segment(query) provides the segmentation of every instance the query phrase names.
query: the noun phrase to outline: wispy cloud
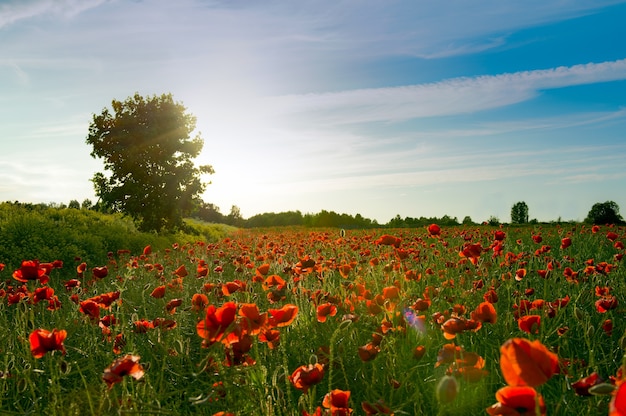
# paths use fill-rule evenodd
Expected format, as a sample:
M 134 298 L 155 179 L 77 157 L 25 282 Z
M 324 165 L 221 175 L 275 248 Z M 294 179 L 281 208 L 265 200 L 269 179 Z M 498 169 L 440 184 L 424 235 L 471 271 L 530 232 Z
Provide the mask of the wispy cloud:
M 566 67 L 485 76 L 457 78 L 434 83 L 388 88 L 376 88 L 317 94 L 293 95 L 282 96 L 268 99 L 268 103 L 278 115 L 301 116 L 302 120 L 309 120 L 315 123 L 338 124 L 407 120 L 407 119 L 472 113 L 510 105 L 531 99 L 539 94 L 541 90 L 626 79 L 626 59 L 608 62 L 584 64 Z
M 108 0 L 14 0 L 10 0 L 0 5 L 0 28 L 22 20 L 44 15 L 51 15 L 67 17 L 72 17 L 84 11 L 98 6 Z

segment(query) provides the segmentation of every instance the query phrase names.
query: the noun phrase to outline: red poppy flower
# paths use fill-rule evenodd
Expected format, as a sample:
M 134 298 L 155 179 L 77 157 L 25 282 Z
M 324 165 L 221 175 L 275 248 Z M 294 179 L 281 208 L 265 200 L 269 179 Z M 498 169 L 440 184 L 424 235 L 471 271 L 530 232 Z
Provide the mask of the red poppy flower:
M 380 347 L 372 342 L 370 342 L 358 348 L 358 354 L 361 360 L 365 362 L 373 360 L 377 356 L 380 351 Z
M 192 303 L 192 310 L 195 311 L 200 311 L 205 309 L 208 305 L 209 301 L 207 296 L 203 294 L 199 294 L 197 293 L 192 296 L 191 305 Z
M 305 393 L 314 385 L 322 381 L 324 374 L 324 368 L 321 364 L 318 363 L 314 364 L 304 365 L 297 368 L 289 378 L 292 385 L 297 389 Z
M 162 298 L 165 296 L 165 292 L 166 288 L 165 285 L 162 285 L 157 287 L 151 292 L 150 296 L 154 298 Z
M 605 313 L 609 310 L 617 308 L 618 304 L 618 301 L 616 296 L 610 295 L 612 296 L 606 296 L 599 299 L 595 302 L 595 305 L 597 312 L 601 313 Z
M 154 325 L 152 321 L 148 321 L 148 320 L 143 319 L 134 322 L 134 328 L 133 332 L 138 333 L 145 333 L 150 329 L 154 329 Z
M 375 403 L 365 402 L 365 401 L 361 403 L 361 407 L 365 413 L 366 416 L 381 415 L 385 414 L 394 415 L 392 411 L 389 407 L 385 405 L 381 398 Z
M 335 389 L 328 393 L 324 396 L 322 404 L 324 408 L 329 409 L 332 416 L 339 416 L 348 415 L 352 414 L 353 410 L 349 406 L 350 391 L 346 391 Z
M 571 246 L 572 242 L 571 238 L 567 237 L 561 240 L 561 249 L 565 249 Z
M 95 278 L 100 279 L 101 279 L 107 276 L 108 274 L 108 270 L 107 266 L 103 266 L 101 267 L 95 267 L 92 269 L 92 273 Z
M 265 263 L 257 268 L 256 271 L 259 274 L 265 276 L 269 271 L 270 265 L 267 263 Z
M 425 347 L 420 345 L 413 349 L 413 358 L 414 358 L 419 361 L 420 360 L 422 359 L 426 352 L 426 351 Z
M 397 248 L 400 246 L 401 240 L 401 239 L 391 235 L 384 235 L 373 242 L 377 245 L 386 245 L 393 246 Z
M 117 359 L 108 367 L 104 371 L 102 379 L 106 382 L 109 389 L 111 389 L 114 384 L 121 382 L 124 376 L 129 376 L 137 380 L 141 379 L 144 375 L 144 369 L 139 362 L 140 356 L 129 354 Z
M 617 388 L 613 391 L 613 395 L 610 402 L 609 407 L 609 416 L 622 416 L 626 415 L 626 383 L 622 379 Z
M 84 314 L 88 316 L 92 321 L 98 321 L 100 318 L 100 308 L 98 304 L 92 300 L 88 299 L 80 302 L 80 306 L 79 311 Z
M 185 265 L 184 264 L 180 266 L 172 273 L 175 275 L 181 278 L 188 276 L 188 272 L 186 269 Z
M 500 364 L 503 376 L 509 386 L 526 386 L 535 387 L 545 383 L 550 378 L 559 371 L 558 356 L 550 351 L 538 340 L 532 342 L 526 339 L 520 338 L 514 338 L 506 341 L 500 348 L 501 353 Z
M 541 315 L 527 315 L 519 318 L 518 321 L 518 325 L 519 329 L 529 334 L 533 333 L 535 334 L 539 333 L 539 329 L 541 321 Z
M 258 307 L 254 302 L 249 304 L 242 304 L 239 309 L 240 323 L 242 330 L 250 335 L 257 335 L 267 326 L 268 316 L 267 312 L 261 314 Z
M 227 330 L 235 320 L 237 311 L 237 305 L 233 302 L 228 302 L 218 308 L 211 304 L 207 309 L 205 319 L 199 322 L 196 327 L 198 335 L 209 343 L 212 343 L 221 340 Z
M 46 269 L 40 265 L 39 260 L 26 260 L 22 261 L 20 269 L 13 272 L 12 276 L 14 279 L 24 283 L 34 280 L 39 280 L 41 284 L 45 284 L 49 281 L 49 277 L 46 273 Z
M 143 251 L 143 255 L 146 256 L 150 255 L 152 253 L 152 249 L 150 245 L 148 245 L 144 247 Z M 118 253 L 119 255 L 119 252 Z
M 60 330 L 54 329 L 50 331 L 43 329 L 36 329 L 29 336 L 31 354 L 36 358 L 41 358 L 48 352 L 57 350 L 61 351 L 64 356 L 66 352 L 63 342 L 68 334 L 65 330 Z
M 284 327 L 290 325 L 295 319 L 297 315 L 298 311 L 298 306 L 292 304 L 288 304 L 279 309 L 269 309 L 268 311 L 270 315 L 269 322 L 270 327 Z
M 267 343 L 269 348 L 272 349 L 276 348 L 280 342 L 280 331 L 275 329 L 268 328 L 262 329 L 258 336 L 258 340 L 261 342 Z
M 316 310 L 317 314 L 317 321 L 321 323 L 325 322 L 326 321 L 328 316 L 335 316 L 337 312 L 337 307 L 333 304 L 328 302 L 318 306 Z
M 262 286 L 264 290 L 277 289 L 279 290 L 284 288 L 286 285 L 286 283 L 284 279 L 277 275 L 271 275 L 264 279 L 263 284 Z
M 499 241 L 503 241 L 506 237 L 506 236 L 505 232 L 501 230 L 498 230 L 494 232 L 494 240 Z
M 183 302 L 182 299 L 180 299 L 176 298 L 171 300 L 166 304 L 165 308 L 169 313 L 174 314 L 176 310 L 177 307 L 181 306 Z
M 480 243 L 473 244 L 469 243 L 462 248 L 459 254 L 461 257 L 468 258 L 472 264 L 477 265 L 479 258 L 482 253 L 483 249 Z
M 47 286 L 43 286 L 45 287 L 39 287 L 34 290 L 32 299 L 35 304 L 43 300 L 49 300 L 53 297 L 54 293 L 54 289 L 51 288 Z
M 593 395 L 588 390 L 595 385 L 600 384 L 602 380 L 597 372 L 593 372 L 593 373 L 586 377 L 580 379 L 572 384 L 576 394 L 582 396 L 589 396 Z
M 177 327 L 177 323 L 175 320 L 163 318 L 158 318 L 157 316 L 152 322 L 154 328 L 159 328 L 163 330 L 169 330 L 173 329 Z
M 619 237 L 617 233 L 610 231 L 608 232 L 607 232 L 606 236 L 610 241 L 614 241 Z
M 222 285 L 222 292 L 225 296 L 229 296 L 234 293 L 245 289 L 246 286 L 244 282 L 237 280 L 233 280 L 235 281 L 229 281 Z
M 430 236 L 439 236 L 441 232 L 441 228 L 436 224 L 432 224 L 427 227 L 428 232 Z
M 541 416 L 546 415 L 546 408 L 542 396 L 538 394 L 534 388 L 523 386 L 516 387 L 508 386 L 497 390 L 496 395 L 497 403 L 486 409 L 487 413 L 492 416 L 517 416 L 532 415 L 537 416 L 536 409 L 538 408 Z
M 482 322 L 487 322 L 493 324 L 495 324 L 497 320 L 497 313 L 492 303 L 484 301 L 480 303 L 477 307 L 471 314 L 471 319 Z

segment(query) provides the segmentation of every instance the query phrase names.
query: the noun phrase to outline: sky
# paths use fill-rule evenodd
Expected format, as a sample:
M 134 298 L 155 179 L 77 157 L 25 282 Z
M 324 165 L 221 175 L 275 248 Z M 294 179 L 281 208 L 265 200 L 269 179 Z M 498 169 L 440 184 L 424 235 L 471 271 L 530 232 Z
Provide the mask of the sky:
M 481 222 L 493 217 L 509 222 L 512 205 L 521 200 L 527 203 L 531 220 L 583 220 L 595 202 L 615 201 L 626 215 L 626 49 L 626 0 L 406 0 L 277 0 L 257 1 L 229 0 L 0 0 L 0 201 L 60 203 L 97 199 L 90 178 L 104 170 L 102 160 L 90 157 L 91 149 L 85 142 L 93 115 L 137 93 L 148 96 L 170 93 L 194 115 L 205 146 L 196 164 L 210 164 L 215 169 L 202 199 L 228 213 L 235 204 L 245 219 L 260 213 L 294 211 L 317 213 L 324 210 L 366 217 L 385 224 L 394 217 L 454 217 Z

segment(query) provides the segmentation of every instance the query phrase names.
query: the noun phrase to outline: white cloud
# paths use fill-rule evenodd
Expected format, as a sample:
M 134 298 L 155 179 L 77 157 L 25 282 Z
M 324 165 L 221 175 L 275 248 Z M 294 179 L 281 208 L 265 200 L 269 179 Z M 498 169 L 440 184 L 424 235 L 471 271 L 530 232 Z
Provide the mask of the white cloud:
M 270 108 L 278 115 L 296 115 L 315 124 L 341 124 L 383 121 L 399 121 L 408 119 L 469 113 L 506 106 L 528 100 L 538 95 L 540 90 L 626 79 L 626 59 L 616 61 L 579 65 L 542 70 L 527 71 L 470 78 L 457 78 L 434 83 L 388 88 L 376 88 L 317 94 L 290 95 L 271 98 L 267 100 Z
M 60 16 L 67 18 L 72 17 L 88 9 L 95 8 L 108 0 L 15 0 L 11 0 L 0 5 L 0 28 L 7 26 L 21 20 L 47 15 Z

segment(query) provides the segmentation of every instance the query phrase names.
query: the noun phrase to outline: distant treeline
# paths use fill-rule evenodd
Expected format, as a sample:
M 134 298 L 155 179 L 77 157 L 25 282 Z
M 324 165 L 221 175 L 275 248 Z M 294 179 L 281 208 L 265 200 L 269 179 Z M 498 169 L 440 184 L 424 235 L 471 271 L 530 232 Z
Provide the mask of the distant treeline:
M 487 221 L 474 222 L 468 215 L 460 222 L 457 217 L 451 217 L 447 215 L 440 217 L 402 217 L 397 215 L 386 223 L 380 223 L 376 220 L 366 218 L 359 214 L 353 215 L 324 210 L 317 213 L 303 213 L 299 210 L 274 213 L 274 212 L 258 214 L 244 219 L 238 207 L 233 205 L 228 215 L 221 213 L 220 208 L 211 203 L 197 202 L 190 211 L 185 213 L 185 217 L 208 223 L 223 224 L 243 228 L 256 228 L 286 226 L 301 226 L 315 228 L 331 227 L 349 229 L 386 228 L 412 228 L 426 226 L 433 223 L 443 226 L 488 224 L 498 226 L 501 222 L 497 217 L 491 216 Z M 7 202 L 12 205 L 32 209 L 36 207 L 43 208 L 68 208 L 103 212 L 99 204 L 86 199 L 81 203 L 73 199 L 69 204 L 58 203 L 40 204 L 13 202 Z M 537 223 L 537 220 L 532 220 L 528 223 Z M 559 219 L 558 223 L 567 222 Z
M 209 222 L 222 223 L 244 228 L 254 228 L 284 226 L 325 227 L 333 227 L 349 229 L 384 228 L 404 228 L 424 226 L 433 223 L 446 226 L 461 224 L 456 217 L 450 217 L 446 215 L 440 218 L 432 217 L 402 218 L 398 215 L 385 224 L 381 224 L 374 220 L 364 217 L 358 213 L 354 216 L 344 213 L 340 214 L 333 211 L 323 210 L 316 214 L 310 213 L 304 214 L 300 211 L 289 211 L 277 213 L 264 213 L 255 215 L 247 219 L 243 219 L 237 206 L 232 207 L 231 212 L 227 215 L 222 214 L 217 206 L 209 203 L 202 203 L 197 205 L 193 211 L 189 213 L 190 217 Z M 470 217 L 465 217 L 462 224 L 475 224 Z

